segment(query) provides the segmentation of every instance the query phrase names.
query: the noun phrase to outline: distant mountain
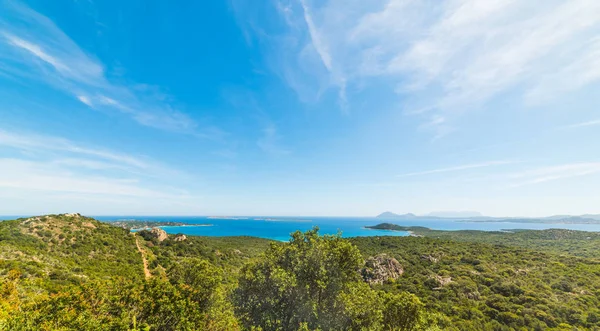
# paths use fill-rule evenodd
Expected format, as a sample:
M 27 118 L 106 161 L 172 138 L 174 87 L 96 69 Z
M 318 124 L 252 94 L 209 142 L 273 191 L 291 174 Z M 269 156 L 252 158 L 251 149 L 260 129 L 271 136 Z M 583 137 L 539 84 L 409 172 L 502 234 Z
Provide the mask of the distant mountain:
M 444 218 L 465 218 L 478 217 L 482 217 L 485 216 L 480 213 L 481 212 L 473 211 L 438 211 L 436 212 L 432 212 L 426 215 L 427 216 L 437 217 Z
M 544 219 L 549 220 L 559 220 L 572 219 L 570 220 L 578 219 L 595 220 L 600 221 L 600 215 L 598 214 L 586 214 L 578 216 L 572 215 L 555 215 L 547 217 L 542 218 Z
M 396 214 L 388 211 L 376 216 L 377 218 L 403 220 L 421 220 L 444 219 L 448 219 L 459 220 L 467 222 L 510 222 L 533 223 L 558 224 L 600 224 L 600 215 L 594 214 L 587 214 L 579 216 L 569 215 L 556 215 L 545 217 L 495 217 L 483 216 L 481 213 L 473 211 L 450 211 L 432 212 L 426 215 L 420 216 L 412 213 L 402 214 Z
M 420 218 L 414 214 L 410 213 L 404 214 L 396 214 L 388 211 L 383 213 L 382 213 L 375 217 L 380 218 L 386 218 L 405 219 L 413 219 Z

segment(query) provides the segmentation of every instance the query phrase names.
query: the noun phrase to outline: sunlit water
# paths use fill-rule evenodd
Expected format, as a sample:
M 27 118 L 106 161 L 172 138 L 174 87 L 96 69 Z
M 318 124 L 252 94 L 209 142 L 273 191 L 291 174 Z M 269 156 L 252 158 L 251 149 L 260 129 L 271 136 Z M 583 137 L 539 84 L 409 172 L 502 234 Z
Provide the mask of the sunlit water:
M 361 217 L 241 217 L 227 219 L 221 218 L 180 216 L 97 216 L 93 218 L 103 221 L 134 220 L 173 222 L 185 223 L 187 226 L 169 226 L 161 227 L 167 232 L 173 234 L 182 233 L 187 235 L 210 236 L 251 236 L 285 241 L 289 239 L 289 234 L 297 230 L 306 231 L 318 225 L 321 234 L 335 234 L 340 233 L 344 237 L 371 236 L 408 236 L 408 232 L 400 231 L 371 230 L 363 227 L 386 222 L 406 226 L 420 226 L 438 230 L 471 230 L 494 231 L 517 229 L 533 229 L 540 230 L 553 228 L 600 232 L 600 224 L 556 224 L 508 222 L 466 222 L 462 220 L 440 219 L 430 219 L 408 220 Z M 0 216 L 0 220 L 16 219 L 23 216 Z M 211 226 L 200 226 L 209 224 Z
M 306 231 L 318 225 L 321 234 L 332 234 L 341 233 L 343 237 L 372 236 L 407 236 L 408 232 L 398 231 L 372 230 L 363 227 L 387 222 L 405 226 L 421 226 L 438 230 L 473 230 L 494 231 L 514 229 L 543 229 L 556 228 L 589 231 L 600 231 L 600 224 L 549 224 L 505 222 L 466 222 L 458 220 L 407 220 L 371 218 L 337 217 L 248 217 L 232 219 L 211 218 L 207 217 L 148 216 L 100 216 L 95 218 L 104 221 L 111 221 L 127 219 L 179 222 L 189 224 L 185 226 L 167 226 L 162 228 L 167 232 L 172 234 L 181 233 L 188 235 L 209 236 L 251 236 L 279 240 L 289 240 L 289 234 L 297 230 Z M 201 224 L 209 224 L 212 226 L 197 226 Z

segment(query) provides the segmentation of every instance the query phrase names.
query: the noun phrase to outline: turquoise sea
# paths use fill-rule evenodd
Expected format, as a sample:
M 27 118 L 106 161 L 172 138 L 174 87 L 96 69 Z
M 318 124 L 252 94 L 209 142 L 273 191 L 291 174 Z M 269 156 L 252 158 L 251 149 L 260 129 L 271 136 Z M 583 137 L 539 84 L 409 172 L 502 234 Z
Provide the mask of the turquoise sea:
M 370 236 L 407 236 L 408 232 L 376 230 L 365 229 L 364 226 L 373 225 L 385 222 L 406 226 L 421 226 L 438 230 L 473 230 L 494 231 L 514 229 L 542 229 L 557 228 L 600 232 L 600 224 L 553 224 L 502 222 L 468 222 L 450 219 L 412 220 L 385 219 L 370 217 L 277 217 L 272 216 L 262 217 L 239 217 L 223 218 L 180 216 L 96 216 L 95 218 L 102 221 L 132 220 L 183 222 L 188 226 L 167 226 L 162 228 L 167 232 L 172 234 L 181 233 L 189 235 L 208 236 L 251 236 L 285 241 L 289 239 L 289 234 L 297 230 L 306 231 L 318 225 L 321 234 L 332 234 L 341 233 L 343 237 Z

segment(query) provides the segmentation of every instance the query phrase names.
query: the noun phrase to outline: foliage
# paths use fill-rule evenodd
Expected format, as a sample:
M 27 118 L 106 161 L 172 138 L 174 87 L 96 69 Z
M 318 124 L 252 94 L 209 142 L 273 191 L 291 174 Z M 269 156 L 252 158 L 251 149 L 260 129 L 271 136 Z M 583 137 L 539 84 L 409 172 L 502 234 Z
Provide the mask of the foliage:
M 466 231 L 436 231 L 423 228 L 410 228 L 418 237 L 370 237 L 343 239 L 338 236 L 319 236 L 317 229 L 303 233 L 295 232 L 288 244 L 250 237 L 189 237 L 181 241 L 171 236 L 161 242 L 154 236 L 143 237 L 117 227 L 75 214 L 63 214 L 0 222 L 0 330 L 93 330 L 102 329 L 127 330 L 450 330 L 600 330 L 600 260 L 598 234 L 566 230 L 496 232 Z M 365 260 L 386 255 L 398 261 L 395 268 L 404 272 L 399 278 L 372 285 L 365 283 L 361 274 L 365 269 Z M 142 251 L 149 264 L 152 278 L 144 280 Z
M 524 230 L 520 229 L 499 231 L 484 231 L 470 230 L 448 231 L 434 230 L 423 227 L 413 226 L 407 227 L 389 223 L 384 223 L 373 226 L 367 226 L 367 228 L 397 231 L 410 231 L 416 236 L 420 236 L 457 241 L 476 242 L 507 246 L 513 246 L 527 248 L 532 250 L 556 253 L 589 258 L 599 260 L 600 256 L 597 248 L 600 247 L 600 232 L 592 232 L 563 229 L 531 230 Z
M 185 289 L 160 279 L 153 279 L 147 282 L 132 283 L 125 281 L 112 283 L 110 288 L 101 283 L 93 283 L 66 289 L 58 293 L 40 298 L 34 303 L 26 304 L 8 318 L 6 325 L 11 330 L 97 330 L 99 326 L 106 329 L 124 330 L 131 329 L 176 330 L 232 330 L 237 327 L 233 314 L 200 305 L 192 298 L 185 295 Z
M 359 251 L 354 245 L 338 236 L 318 236 L 318 228 L 302 233 L 298 231 L 292 234 L 292 238 L 287 245 L 273 244 L 258 261 L 243 268 L 239 280 L 239 285 L 235 293 L 235 303 L 241 321 L 247 328 L 258 326 L 263 330 L 294 330 L 306 328 L 314 330 L 415 330 L 421 327 L 422 305 L 416 296 L 389 295 L 374 290 L 363 282 L 359 271 L 363 267 L 364 262 Z M 395 314 L 404 309 L 402 317 L 391 317 Z
M 594 317 L 599 314 L 600 300 L 600 264 L 594 260 L 573 257 L 515 247 L 417 237 L 365 237 L 349 239 L 360 249 L 364 257 L 385 253 L 397 259 L 404 266 L 404 274 L 393 283 L 381 285 L 379 289 L 389 293 L 411 293 L 420 298 L 428 311 L 443 313 L 452 321 L 451 327 L 459 330 L 548 329 L 558 327 L 562 324 L 583 330 L 588 329 L 595 330 L 600 328 Z
M 285 245 L 272 244 L 262 259 L 242 269 L 236 296 L 236 304 L 243 323 L 248 327 L 255 324 L 266 330 L 292 330 L 304 323 L 311 329 L 339 329 L 341 312 L 338 296 L 350 283 L 359 280 L 357 272 L 361 264 L 360 252 L 353 246 L 336 236 L 319 236 L 316 229 L 305 233 L 297 232 L 293 234 L 289 244 Z

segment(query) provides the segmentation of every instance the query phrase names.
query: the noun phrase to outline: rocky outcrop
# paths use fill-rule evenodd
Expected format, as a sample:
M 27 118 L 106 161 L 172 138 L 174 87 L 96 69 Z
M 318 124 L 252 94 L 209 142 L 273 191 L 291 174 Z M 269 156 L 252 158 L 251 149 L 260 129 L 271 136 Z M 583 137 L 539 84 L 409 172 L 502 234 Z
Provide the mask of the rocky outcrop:
M 437 263 L 439 262 L 439 258 L 429 254 L 425 254 L 421 256 L 422 261 L 423 260 L 426 260 L 431 262 L 433 263 Z
M 166 232 L 159 228 L 155 227 L 151 229 L 150 232 L 157 240 L 161 242 L 168 238 L 168 236 Z
M 452 278 L 448 276 L 435 275 L 431 275 L 428 280 L 425 281 L 425 284 L 433 290 L 439 290 L 446 286 L 452 282 Z
M 394 258 L 387 255 L 384 253 L 368 258 L 361 272 L 364 280 L 370 284 L 382 284 L 385 282 L 399 278 L 404 272 L 402 265 Z
M 177 242 L 179 242 L 187 240 L 187 239 L 186 235 L 182 234 L 179 234 L 175 236 L 173 240 Z

